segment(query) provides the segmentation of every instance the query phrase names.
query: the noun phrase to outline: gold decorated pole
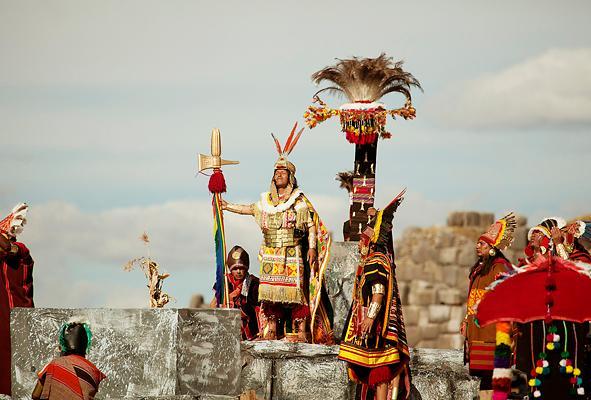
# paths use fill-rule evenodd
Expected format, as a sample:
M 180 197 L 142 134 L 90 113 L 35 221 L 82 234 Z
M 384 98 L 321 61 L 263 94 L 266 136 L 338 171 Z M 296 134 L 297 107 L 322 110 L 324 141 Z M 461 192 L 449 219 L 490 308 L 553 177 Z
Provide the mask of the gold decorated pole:
M 213 227 L 216 263 L 216 281 L 215 285 L 216 297 L 216 303 L 218 307 L 229 308 L 229 302 L 228 284 L 226 274 L 228 273 L 225 261 L 226 255 L 226 250 L 225 235 L 221 195 L 226 191 L 226 183 L 221 168 L 224 165 L 238 164 L 238 161 L 225 160 L 221 158 L 221 134 L 219 129 L 213 128 L 211 136 L 211 155 L 198 154 L 198 171 L 201 172 L 211 168 L 213 172 L 209 179 L 208 188 L 213 195 L 212 200 L 213 217 L 214 223 Z

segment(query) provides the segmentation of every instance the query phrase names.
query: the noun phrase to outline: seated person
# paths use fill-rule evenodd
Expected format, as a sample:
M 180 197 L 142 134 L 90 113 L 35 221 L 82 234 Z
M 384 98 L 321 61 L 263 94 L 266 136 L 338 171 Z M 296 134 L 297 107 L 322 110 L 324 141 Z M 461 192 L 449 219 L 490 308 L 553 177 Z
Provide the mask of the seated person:
M 32 395 L 32 399 L 67 400 L 93 400 L 99 388 L 100 382 L 106 377 L 97 367 L 85 358 L 87 350 L 90 345 L 92 335 L 89 327 L 86 323 L 76 322 L 70 322 L 63 325 L 60 331 L 59 341 L 61 350 L 61 355 L 46 365 L 38 375 L 38 380 Z

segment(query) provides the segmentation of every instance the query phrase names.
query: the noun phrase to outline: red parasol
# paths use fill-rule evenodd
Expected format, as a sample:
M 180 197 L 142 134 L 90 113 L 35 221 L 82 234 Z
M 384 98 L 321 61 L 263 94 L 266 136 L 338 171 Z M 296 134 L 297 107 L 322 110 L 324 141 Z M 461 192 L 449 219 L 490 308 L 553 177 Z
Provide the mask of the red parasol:
M 556 256 L 542 257 L 537 261 L 518 270 L 520 271 L 492 285 L 491 289 L 483 298 L 477 308 L 477 318 L 480 325 L 484 326 L 495 322 L 508 321 L 525 323 L 537 320 L 544 320 L 549 323 L 553 320 L 561 320 L 579 322 L 591 321 L 591 276 L 588 270 Z

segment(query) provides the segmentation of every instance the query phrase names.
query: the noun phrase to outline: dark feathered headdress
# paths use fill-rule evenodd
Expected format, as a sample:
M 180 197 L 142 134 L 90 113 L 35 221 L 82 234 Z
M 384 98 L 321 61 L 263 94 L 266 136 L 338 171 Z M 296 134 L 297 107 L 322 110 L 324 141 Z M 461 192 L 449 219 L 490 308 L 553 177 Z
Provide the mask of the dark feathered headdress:
M 333 66 L 327 67 L 313 74 L 312 79 L 316 85 L 327 80 L 333 84 L 316 92 L 313 100 L 321 106 L 310 106 L 304 116 L 309 127 L 313 128 L 319 123 L 333 116 L 339 115 L 343 132 L 345 132 L 347 140 L 356 144 L 374 143 L 378 137 L 387 138 L 391 136 L 385 129 L 386 117 L 389 113 L 394 119 L 397 115 L 409 120 L 415 117 L 417 111 L 412 107 L 411 98 L 411 87 L 422 89 L 420 84 L 414 76 L 402 68 L 403 61 L 395 62 L 384 54 L 374 58 L 356 58 L 340 60 Z M 322 102 L 318 96 L 322 91 L 345 95 L 350 103 L 342 105 L 338 110 L 329 108 Z M 387 111 L 382 104 L 377 102 L 385 95 L 394 92 L 401 93 L 406 97 L 405 107 Z

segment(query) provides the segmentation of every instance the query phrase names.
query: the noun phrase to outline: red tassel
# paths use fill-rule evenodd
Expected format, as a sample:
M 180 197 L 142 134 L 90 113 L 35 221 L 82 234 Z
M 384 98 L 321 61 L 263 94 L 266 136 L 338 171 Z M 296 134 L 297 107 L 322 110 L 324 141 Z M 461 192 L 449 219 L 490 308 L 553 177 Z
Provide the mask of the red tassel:
M 225 179 L 221 170 L 215 169 L 209 180 L 208 188 L 211 193 L 222 193 L 226 192 L 226 186 Z

